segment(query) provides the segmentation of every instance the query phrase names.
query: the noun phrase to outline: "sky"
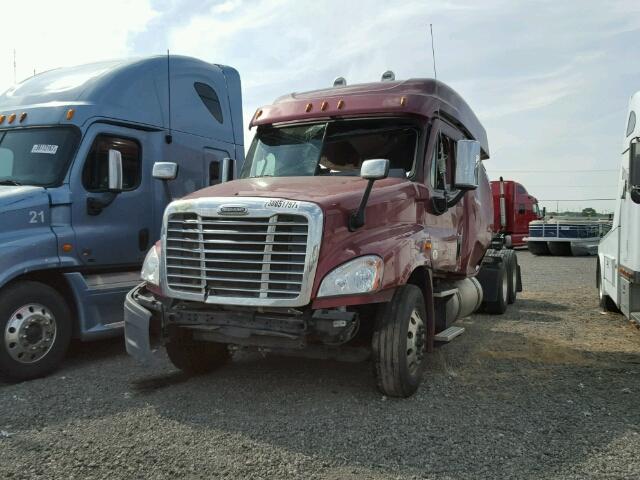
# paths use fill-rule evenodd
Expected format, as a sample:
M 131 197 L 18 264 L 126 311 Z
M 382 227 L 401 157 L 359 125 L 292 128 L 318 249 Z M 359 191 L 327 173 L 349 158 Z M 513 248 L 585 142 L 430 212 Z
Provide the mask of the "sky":
M 555 210 L 558 199 L 560 210 L 593 207 L 600 211 L 611 211 L 615 202 L 586 199 L 614 198 L 629 97 L 640 88 L 640 64 L 637 47 L 640 36 L 640 1 L 604 1 L 488 0 L 484 1 L 270 0 L 111 0 L 107 3 L 90 0 L 6 2 L 3 12 L 3 40 L 0 44 L 0 92 L 19 80 L 48 69 L 109 59 L 170 53 L 194 56 L 213 63 L 231 65 L 241 73 L 246 144 L 252 136 L 245 126 L 256 109 L 284 93 L 329 87 L 336 76 L 344 76 L 350 84 L 379 80 L 381 73 L 391 68 L 398 79 L 434 76 L 429 27 L 433 25 L 438 79 L 452 86 L 467 100 L 487 130 L 492 157 L 484 163 L 491 177 L 518 180 L 549 209 Z

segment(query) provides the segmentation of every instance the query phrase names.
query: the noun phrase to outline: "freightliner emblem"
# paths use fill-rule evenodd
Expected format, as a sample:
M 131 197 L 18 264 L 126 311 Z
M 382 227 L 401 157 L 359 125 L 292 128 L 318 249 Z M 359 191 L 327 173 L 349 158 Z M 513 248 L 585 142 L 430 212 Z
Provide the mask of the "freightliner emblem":
M 247 215 L 249 210 L 245 207 L 240 205 L 222 205 L 218 210 L 218 215 Z

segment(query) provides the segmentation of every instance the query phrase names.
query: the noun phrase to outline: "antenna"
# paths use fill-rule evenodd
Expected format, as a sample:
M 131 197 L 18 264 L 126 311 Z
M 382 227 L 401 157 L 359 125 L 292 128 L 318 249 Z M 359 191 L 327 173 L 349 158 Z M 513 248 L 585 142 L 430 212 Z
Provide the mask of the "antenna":
M 431 45 L 432 53 L 435 87 L 434 87 L 437 105 L 436 114 L 437 118 L 440 119 L 440 103 L 438 99 L 438 85 L 436 64 L 434 43 L 433 30 L 432 24 L 429 24 L 430 28 Z M 440 161 L 441 135 L 440 128 L 437 131 L 437 143 L 435 148 L 437 148 L 438 162 Z M 441 209 L 436 203 L 432 204 L 437 215 L 444 213 L 447 208 L 447 204 Z M 448 205 L 448 193 L 446 187 L 446 181 L 443 177 L 444 191 L 444 200 Z
M 167 51 L 167 70 L 168 92 L 168 133 L 165 137 L 166 144 L 172 144 L 172 134 L 171 117 L 172 119 L 171 110 L 171 87 L 170 64 L 170 53 L 168 48 Z
M 16 50 L 14 47 L 13 52 L 13 77 L 14 85 L 16 82 Z

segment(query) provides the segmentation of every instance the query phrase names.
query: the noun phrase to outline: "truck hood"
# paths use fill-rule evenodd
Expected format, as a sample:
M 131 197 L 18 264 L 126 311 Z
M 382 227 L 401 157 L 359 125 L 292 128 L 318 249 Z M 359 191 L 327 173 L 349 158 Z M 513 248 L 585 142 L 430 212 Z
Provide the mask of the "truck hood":
M 8 186 L 0 185 L 0 216 L 28 208 L 33 209 L 36 207 L 47 210 L 49 209 L 49 197 L 44 187 L 28 186 Z
M 333 177 L 321 176 L 307 177 L 266 177 L 242 179 L 224 183 L 203 189 L 188 195 L 185 199 L 194 199 L 208 197 L 262 197 L 313 202 L 321 206 L 325 211 L 336 206 L 351 208 L 359 203 L 365 189 L 367 181 L 355 176 L 337 176 Z M 380 195 L 384 195 L 388 188 L 403 183 L 409 183 L 405 179 L 397 178 L 389 178 L 375 182 L 370 198 L 372 202 Z

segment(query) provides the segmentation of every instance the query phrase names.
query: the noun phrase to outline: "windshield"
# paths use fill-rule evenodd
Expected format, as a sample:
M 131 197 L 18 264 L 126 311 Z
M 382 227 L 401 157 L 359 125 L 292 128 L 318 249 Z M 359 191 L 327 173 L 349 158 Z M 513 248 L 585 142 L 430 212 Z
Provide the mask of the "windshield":
M 342 121 L 279 127 L 261 127 L 254 138 L 243 167 L 241 178 L 272 176 L 282 177 L 291 176 L 348 175 L 358 175 L 363 161 L 368 159 L 381 158 L 390 159 L 390 176 L 409 176 L 413 170 L 419 129 L 408 120 L 397 119 Z
M 75 128 L 63 127 L 46 127 L 4 131 L 0 131 L 0 184 L 49 186 L 53 186 L 61 183 L 78 141 L 79 135 Z

